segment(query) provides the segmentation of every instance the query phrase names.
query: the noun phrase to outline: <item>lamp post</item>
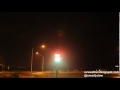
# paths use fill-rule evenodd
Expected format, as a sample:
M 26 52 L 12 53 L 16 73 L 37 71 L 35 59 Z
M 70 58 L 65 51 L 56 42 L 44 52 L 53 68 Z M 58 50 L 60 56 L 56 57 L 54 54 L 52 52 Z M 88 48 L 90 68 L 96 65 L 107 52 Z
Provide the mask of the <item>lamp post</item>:
M 42 57 L 42 73 L 44 69 L 44 56 L 40 54 L 37 52 L 35 53 L 38 54 Z
M 33 61 L 33 53 L 34 47 L 33 49 L 32 47 L 32 51 L 31 62 L 31 71 L 32 73 Z M 41 55 L 43 59 L 42 60 L 42 70 L 43 72 L 44 62 L 44 57 Z M 45 45 L 40 46 L 43 48 L 45 48 Z M 36 47 L 34 48 L 39 48 L 40 47 Z
M 32 73 L 32 69 L 33 57 L 33 49 L 32 47 L 32 51 L 31 62 L 31 71 Z
M 44 69 L 44 57 L 42 57 L 42 73 Z

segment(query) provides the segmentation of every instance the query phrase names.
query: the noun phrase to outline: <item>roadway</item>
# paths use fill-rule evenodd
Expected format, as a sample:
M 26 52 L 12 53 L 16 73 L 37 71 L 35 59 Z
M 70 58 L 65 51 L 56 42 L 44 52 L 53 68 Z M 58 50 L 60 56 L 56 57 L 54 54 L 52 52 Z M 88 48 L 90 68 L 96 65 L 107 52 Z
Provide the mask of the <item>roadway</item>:
M 57 78 L 97 78 L 99 77 L 97 76 L 98 74 L 103 76 L 101 77 L 104 78 L 119 78 L 119 72 L 115 73 L 111 73 L 107 74 L 101 73 L 103 74 L 99 73 L 87 74 L 87 76 L 85 77 L 85 75 L 84 71 L 75 71 L 77 72 L 71 71 L 67 71 L 69 72 L 64 71 L 60 71 L 57 77 Z M 19 71 L 15 72 L 9 71 L 10 72 L 7 71 L 3 71 L 5 72 L 0 72 L 0 76 L 4 75 L 9 76 L 12 74 L 17 73 L 20 77 L 21 78 L 56 78 L 56 72 L 54 71 L 46 71 L 42 72 L 34 71 L 33 72 L 27 71 L 21 71 L 17 72 Z M 91 77 L 90 75 L 95 75 Z M 96 74 L 96 77 L 95 76 Z

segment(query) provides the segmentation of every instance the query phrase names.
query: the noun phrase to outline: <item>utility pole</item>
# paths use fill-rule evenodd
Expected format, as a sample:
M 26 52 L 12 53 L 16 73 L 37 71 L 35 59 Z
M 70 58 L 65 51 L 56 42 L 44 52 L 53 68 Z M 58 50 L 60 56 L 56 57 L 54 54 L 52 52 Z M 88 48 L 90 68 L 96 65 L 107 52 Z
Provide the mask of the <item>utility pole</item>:
M 32 51 L 31 62 L 31 71 L 32 73 L 32 69 L 33 57 L 33 49 L 32 47 Z
M 44 57 L 42 55 L 42 73 L 44 69 Z
M 3 60 L 3 71 L 5 71 L 4 59 Z

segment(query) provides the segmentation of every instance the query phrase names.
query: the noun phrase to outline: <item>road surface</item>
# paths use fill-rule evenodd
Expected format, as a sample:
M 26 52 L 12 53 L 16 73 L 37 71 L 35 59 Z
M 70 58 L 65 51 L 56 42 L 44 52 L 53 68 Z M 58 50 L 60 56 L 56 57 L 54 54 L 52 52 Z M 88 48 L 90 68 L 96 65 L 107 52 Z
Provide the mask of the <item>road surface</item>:
M 59 75 L 58 73 L 57 78 L 98 78 L 100 77 L 97 77 L 101 75 L 102 77 L 99 78 L 103 78 L 119 78 L 119 72 L 115 73 L 103 74 L 105 73 L 100 74 L 102 73 L 96 73 L 90 74 L 90 73 L 85 76 L 85 75 L 84 71 L 75 71 L 77 72 L 71 71 L 67 71 L 69 72 L 63 71 L 59 71 Z M 9 72 L 3 71 L 5 72 L 0 72 L 0 76 L 2 79 L 2 76 L 10 77 L 9 76 L 14 74 L 17 73 L 20 77 L 21 78 L 56 78 L 56 72 L 54 71 L 46 71 L 42 72 L 34 71 L 32 72 L 28 71 L 14 72 Z

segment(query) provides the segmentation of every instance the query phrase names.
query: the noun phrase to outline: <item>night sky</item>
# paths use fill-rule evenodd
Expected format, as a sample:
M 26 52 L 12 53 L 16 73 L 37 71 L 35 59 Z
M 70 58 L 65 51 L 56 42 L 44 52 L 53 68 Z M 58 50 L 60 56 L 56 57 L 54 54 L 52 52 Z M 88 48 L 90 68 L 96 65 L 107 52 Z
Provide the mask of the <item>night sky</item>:
M 51 67 L 54 60 L 54 54 L 56 53 L 60 53 L 62 60 L 62 64 L 61 62 L 62 67 L 69 68 L 79 68 L 88 69 L 104 68 L 113 69 L 114 66 L 119 64 L 119 13 L 115 12 L 0 12 L 0 58 L 2 58 L 0 61 L 2 63 L 3 59 L 6 66 L 24 66 L 30 68 L 31 58 L 31 51 L 32 47 L 37 47 L 45 43 L 46 47 L 44 50 L 39 48 L 34 50 L 34 68 L 39 68 L 40 63 L 41 63 L 40 59 L 42 59 L 40 57 L 35 55 L 35 52 L 38 51 L 44 55 L 45 59 L 45 68 Z

